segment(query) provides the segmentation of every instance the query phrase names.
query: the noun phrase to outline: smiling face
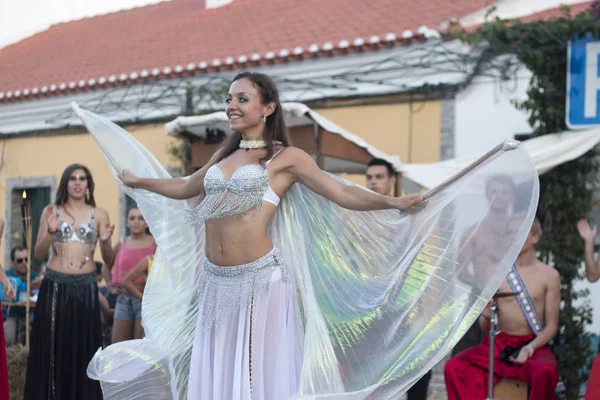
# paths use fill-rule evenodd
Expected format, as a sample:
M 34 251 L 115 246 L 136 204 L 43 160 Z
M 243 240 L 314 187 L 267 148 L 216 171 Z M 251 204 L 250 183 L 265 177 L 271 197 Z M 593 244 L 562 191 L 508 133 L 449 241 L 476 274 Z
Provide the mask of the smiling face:
M 250 80 L 246 78 L 242 78 L 232 82 L 226 101 L 227 105 L 226 109 L 226 113 L 229 120 L 231 129 L 238 132 L 246 132 L 258 128 L 264 128 L 263 116 L 269 117 L 276 107 L 274 103 L 263 104 L 260 92 Z
M 74 199 L 81 199 L 85 197 L 88 186 L 88 177 L 83 169 L 75 169 L 71 174 L 68 180 L 67 192 L 70 197 Z

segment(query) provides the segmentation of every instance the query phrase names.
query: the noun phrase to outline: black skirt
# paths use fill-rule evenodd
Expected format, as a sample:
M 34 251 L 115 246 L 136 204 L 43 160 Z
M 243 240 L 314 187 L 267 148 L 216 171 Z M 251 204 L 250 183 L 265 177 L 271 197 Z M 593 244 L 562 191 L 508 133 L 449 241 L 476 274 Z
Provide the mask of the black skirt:
M 39 293 L 34 316 L 27 371 L 24 400 L 99 400 L 103 398 L 99 382 L 87 378 L 87 366 L 93 356 L 102 345 L 102 331 L 98 291 L 95 273 L 77 275 L 60 273 L 47 268 Z

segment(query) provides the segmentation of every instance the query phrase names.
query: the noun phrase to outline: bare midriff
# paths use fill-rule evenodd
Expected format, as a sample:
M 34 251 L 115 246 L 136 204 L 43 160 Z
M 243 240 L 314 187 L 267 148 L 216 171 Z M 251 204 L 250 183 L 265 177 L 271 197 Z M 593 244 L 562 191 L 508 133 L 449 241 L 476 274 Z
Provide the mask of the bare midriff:
M 76 242 L 61 242 L 53 244 L 54 249 L 51 248 L 52 253 L 46 267 L 55 271 L 66 274 L 84 274 L 96 272 L 96 265 L 94 261 L 93 255 L 95 248 L 95 244 L 93 245 Z
M 275 212 L 275 206 L 264 201 L 261 209 L 257 211 L 253 210 L 245 214 L 210 220 L 205 222 L 206 245 L 205 250 L 207 258 L 216 265 L 223 266 L 235 266 L 249 263 L 258 259 L 269 253 L 273 248 L 273 242 L 267 231 L 268 224 Z

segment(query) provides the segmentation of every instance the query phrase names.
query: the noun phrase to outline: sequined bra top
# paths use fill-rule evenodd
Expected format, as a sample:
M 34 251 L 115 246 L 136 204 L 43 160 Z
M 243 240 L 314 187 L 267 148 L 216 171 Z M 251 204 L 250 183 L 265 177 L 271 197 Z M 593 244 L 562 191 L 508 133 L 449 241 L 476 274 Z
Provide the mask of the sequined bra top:
M 59 219 L 59 223 L 56 235 L 54 237 L 54 241 L 59 243 L 74 242 L 85 244 L 95 244 L 97 240 L 98 236 L 95 220 L 95 208 L 92 208 L 91 217 L 89 221 L 80 224 L 76 227 L 61 219 Z M 60 209 L 58 209 L 59 215 L 60 217 Z
M 277 206 L 280 200 L 269 184 L 267 166 L 279 152 L 263 165 L 254 164 L 245 165 L 236 169 L 228 181 L 216 163 L 210 167 L 205 175 L 204 182 L 205 196 L 201 203 L 196 207 L 187 211 L 186 219 L 187 223 L 193 226 L 209 220 L 244 214 L 253 210 L 258 211 L 264 200 Z

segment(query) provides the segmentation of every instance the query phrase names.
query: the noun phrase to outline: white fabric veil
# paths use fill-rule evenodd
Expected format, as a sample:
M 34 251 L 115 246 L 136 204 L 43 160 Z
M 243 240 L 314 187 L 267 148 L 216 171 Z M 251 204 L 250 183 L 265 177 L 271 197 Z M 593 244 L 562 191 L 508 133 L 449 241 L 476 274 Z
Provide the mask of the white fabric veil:
M 525 150 L 513 142 L 496 148 L 454 179 L 427 193 L 425 206 L 414 212 L 383 211 L 361 212 L 346 210 L 297 183 L 285 195 L 270 225 L 270 232 L 286 263 L 294 275 L 303 328 L 303 362 L 297 399 L 395 399 L 447 354 L 475 320 L 498 288 L 516 258 L 529 231 L 537 205 L 539 191 L 537 173 Z M 192 205 L 185 201 L 170 200 L 150 192 L 122 187 L 136 201 L 159 246 L 144 295 L 142 313 L 146 335 L 144 339 L 118 343 L 98 352 L 89 365 L 88 376 L 101 382 L 106 399 L 182 399 L 186 397 L 189 364 L 198 308 L 197 280 L 202 271 L 204 252 L 204 228 L 190 228 L 184 223 L 185 211 Z M 74 105 L 75 110 L 95 139 L 115 174 L 125 168 L 143 177 L 168 178 L 168 173 L 144 147 L 116 124 Z

